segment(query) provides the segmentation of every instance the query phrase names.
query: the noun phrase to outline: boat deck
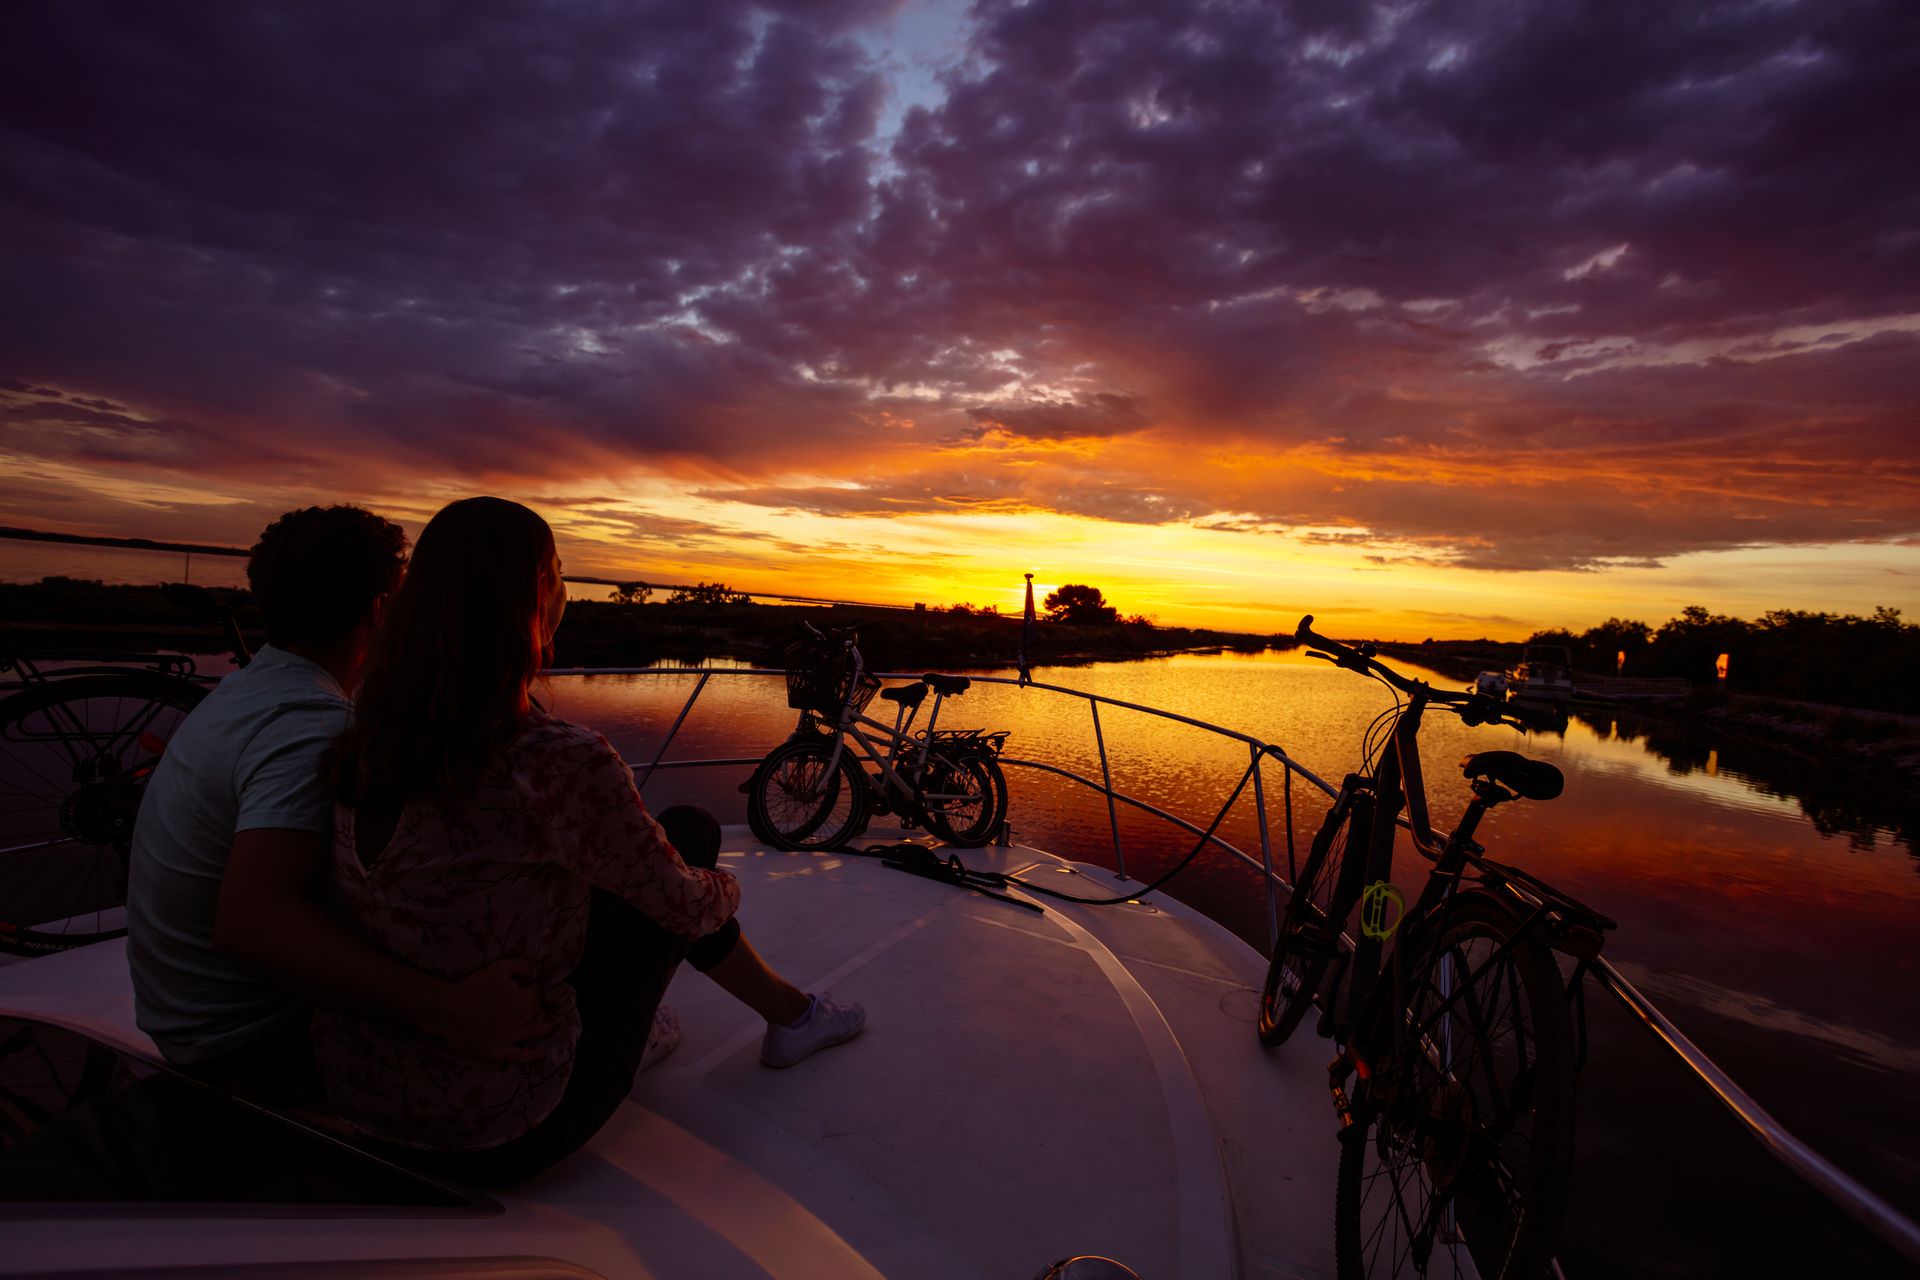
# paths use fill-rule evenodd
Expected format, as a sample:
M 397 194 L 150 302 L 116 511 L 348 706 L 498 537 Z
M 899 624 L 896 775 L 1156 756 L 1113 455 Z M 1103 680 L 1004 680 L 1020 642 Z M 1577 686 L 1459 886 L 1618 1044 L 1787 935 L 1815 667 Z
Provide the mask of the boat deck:
M 865 1003 L 870 1024 L 864 1037 L 784 1072 L 758 1066 L 759 1022 L 694 973 L 682 970 L 668 995 L 686 1029 L 679 1051 L 640 1078 L 631 1100 L 584 1152 L 504 1197 L 500 1215 L 357 1209 L 235 1212 L 201 1205 L 191 1217 L 91 1206 L 83 1216 L 7 1214 L 0 1273 L 304 1260 L 549 1259 L 609 1276 L 1023 1278 L 1076 1253 L 1115 1257 L 1147 1279 L 1330 1276 L 1335 1142 L 1324 1077 L 1328 1045 L 1304 1033 L 1279 1050 L 1263 1050 L 1252 1031 L 1264 959 L 1215 923 L 1166 898 L 1108 908 L 1045 902 L 1044 915 L 849 855 L 774 852 L 730 827 L 721 864 L 743 880 L 742 923 L 760 951 L 796 982 Z M 133 1026 L 122 948 L 116 943 L 0 968 L 0 1011 L 57 1022 L 152 1054 Z M 965 851 L 969 868 L 1022 873 L 1092 897 L 1115 893 L 1113 874 L 1020 846 Z

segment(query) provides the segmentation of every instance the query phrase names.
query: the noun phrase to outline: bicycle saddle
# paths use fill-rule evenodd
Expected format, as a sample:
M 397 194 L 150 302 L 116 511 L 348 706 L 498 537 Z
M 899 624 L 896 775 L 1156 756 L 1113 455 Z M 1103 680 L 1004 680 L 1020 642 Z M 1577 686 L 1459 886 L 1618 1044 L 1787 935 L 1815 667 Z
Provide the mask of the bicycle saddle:
M 943 695 L 957 695 L 965 692 L 970 685 L 970 678 L 964 677 L 927 674 L 922 677 L 926 684 Z
M 906 706 L 918 706 L 924 699 L 928 691 L 928 685 L 922 681 L 911 684 L 882 690 L 879 696 L 883 699 L 896 702 Z
M 1486 777 L 1506 787 L 1522 798 L 1534 800 L 1550 800 L 1560 795 L 1564 785 L 1563 773 L 1555 766 L 1546 762 L 1531 760 L 1513 751 L 1487 751 L 1468 756 L 1462 762 L 1463 774 L 1470 779 Z

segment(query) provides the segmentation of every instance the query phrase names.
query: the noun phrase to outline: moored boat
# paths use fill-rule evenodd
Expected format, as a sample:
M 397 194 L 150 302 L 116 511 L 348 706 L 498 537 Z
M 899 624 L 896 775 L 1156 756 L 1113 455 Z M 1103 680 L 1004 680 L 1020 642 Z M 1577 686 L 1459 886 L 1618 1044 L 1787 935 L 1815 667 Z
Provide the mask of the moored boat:
M 1562 705 L 1573 697 L 1575 689 L 1571 666 L 1571 653 L 1564 645 L 1534 644 L 1524 648 L 1521 662 L 1508 674 L 1507 695 L 1511 699 Z

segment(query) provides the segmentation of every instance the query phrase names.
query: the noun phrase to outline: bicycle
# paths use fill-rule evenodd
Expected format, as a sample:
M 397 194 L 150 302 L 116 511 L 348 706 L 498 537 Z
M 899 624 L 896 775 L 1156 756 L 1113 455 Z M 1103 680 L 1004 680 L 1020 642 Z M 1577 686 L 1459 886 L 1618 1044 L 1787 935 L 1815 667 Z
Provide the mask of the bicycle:
M 832 638 L 805 623 L 809 635 L 787 650 L 788 702 L 801 713 L 793 734 L 764 758 L 747 784 L 749 825 L 758 839 L 777 847 L 796 850 L 838 849 L 863 832 L 872 814 L 895 812 L 909 825 L 919 824 L 948 844 L 969 848 L 985 844 L 1004 822 L 1008 799 L 1007 783 L 998 761 L 1008 733 L 936 728 L 943 700 L 966 693 L 968 678 L 928 673 L 913 683 L 882 691 L 879 680 L 866 671 L 854 631 L 836 632 Z M 863 714 L 876 694 L 897 706 L 892 725 Z M 925 728 L 915 733 L 913 724 L 930 691 L 934 697 Z M 870 775 L 860 762 L 862 754 L 878 770 Z
M 0 656 L 0 672 L 15 675 L 0 690 L 0 840 L 0 952 L 33 957 L 124 935 L 124 906 L 132 834 L 145 786 L 173 734 L 210 688 L 214 678 L 198 675 L 189 655 L 147 653 L 78 653 L 40 656 Z M 237 666 L 251 656 L 230 619 L 227 628 Z M 42 666 L 55 659 L 74 665 Z
M 1348 775 L 1312 843 L 1285 910 L 1259 1002 L 1258 1037 L 1269 1047 L 1285 1042 L 1314 1005 L 1321 1010 L 1316 1030 L 1337 1046 L 1327 1077 L 1342 1141 L 1335 1196 L 1335 1253 L 1341 1280 L 1381 1274 L 1530 1277 L 1547 1274 L 1565 1205 L 1572 1155 L 1576 1071 L 1585 1061 L 1584 977 L 1614 922 L 1521 870 L 1488 859 L 1474 834 L 1488 810 L 1516 800 L 1551 801 L 1564 787 L 1557 767 L 1508 751 L 1477 752 L 1462 763 L 1474 797 L 1454 831 L 1443 839 L 1431 826 L 1417 741 L 1424 711 L 1437 706 L 1472 724 L 1544 727 L 1538 715 L 1477 693 L 1446 693 L 1392 671 L 1369 645 L 1350 647 L 1314 633 L 1310 614 L 1296 631 L 1312 654 L 1395 689 L 1396 706 L 1376 720 L 1363 744 L 1364 772 Z M 1392 852 L 1402 825 L 1433 868 L 1412 907 L 1391 880 Z M 1556 954 L 1573 957 L 1572 977 L 1564 979 Z

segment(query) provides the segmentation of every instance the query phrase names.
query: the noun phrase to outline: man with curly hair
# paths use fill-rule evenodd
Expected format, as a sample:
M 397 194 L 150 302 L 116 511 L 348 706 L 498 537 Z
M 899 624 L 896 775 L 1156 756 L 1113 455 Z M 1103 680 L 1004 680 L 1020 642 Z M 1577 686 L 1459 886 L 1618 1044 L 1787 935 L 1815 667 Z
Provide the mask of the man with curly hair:
M 128 951 L 139 1023 L 173 1064 L 210 1080 L 268 1096 L 298 1100 L 316 1085 L 306 1027 L 314 1005 L 409 1023 L 475 1053 L 513 1058 L 518 1042 L 538 1033 L 542 1017 L 517 962 L 499 963 L 455 982 L 414 969 L 371 947 L 333 921 L 320 897 L 332 836 L 333 806 L 323 780 L 322 757 L 344 726 L 380 611 L 405 569 L 408 539 L 399 526 L 356 506 L 330 506 L 288 512 L 267 527 L 250 553 L 248 581 L 265 619 L 268 642 L 248 664 L 225 679 L 184 721 L 149 782 L 132 843 L 128 903 Z

